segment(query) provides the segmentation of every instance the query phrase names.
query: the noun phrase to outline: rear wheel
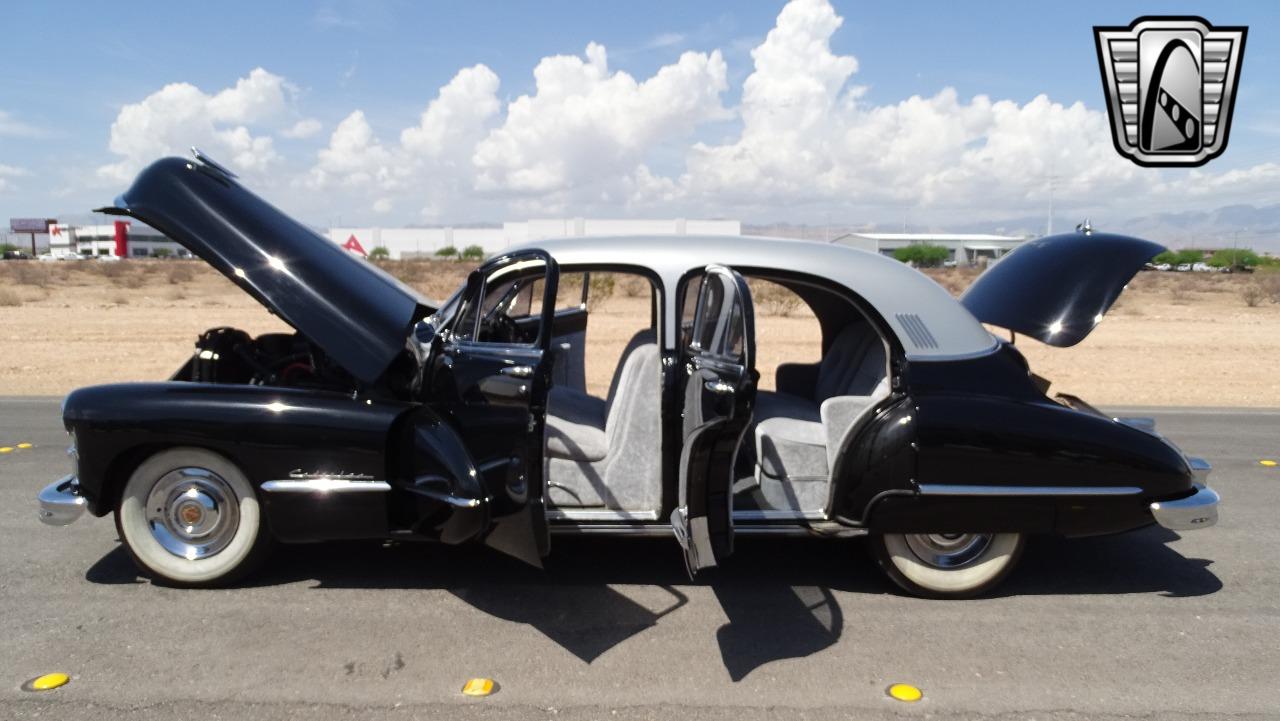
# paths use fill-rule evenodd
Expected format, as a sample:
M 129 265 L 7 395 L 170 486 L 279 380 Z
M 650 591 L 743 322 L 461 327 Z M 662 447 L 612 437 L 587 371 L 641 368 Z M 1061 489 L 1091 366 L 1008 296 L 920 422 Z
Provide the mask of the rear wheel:
M 219 454 L 196 448 L 174 448 L 155 454 L 138 466 L 124 487 L 116 512 L 117 530 L 136 563 L 146 572 L 166 582 L 181 586 L 198 587 L 228 585 L 252 570 L 264 558 L 269 539 L 253 487 L 235 465 Z
M 912 594 L 929 598 L 971 598 L 992 589 L 1005 579 L 1019 559 L 1025 544 L 1025 537 L 1022 533 L 912 534 L 881 533 L 871 535 L 872 552 L 881 567 L 897 585 Z

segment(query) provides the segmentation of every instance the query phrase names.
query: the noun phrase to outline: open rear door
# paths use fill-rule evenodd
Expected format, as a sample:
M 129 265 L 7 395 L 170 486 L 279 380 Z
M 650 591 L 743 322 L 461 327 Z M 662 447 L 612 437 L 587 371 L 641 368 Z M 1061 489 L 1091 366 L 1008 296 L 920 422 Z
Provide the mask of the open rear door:
M 683 363 L 683 445 L 681 454 L 678 504 L 671 516 L 673 530 L 684 551 L 687 569 L 692 577 L 733 553 L 732 500 L 732 467 L 739 442 L 750 421 L 758 375 L 754 367 L 754 314 L 748 287 L 741 275 L 725 266 L 708 266 L 701 277 L 689 282 L 700 283 L 693 327 L 681 351 Z

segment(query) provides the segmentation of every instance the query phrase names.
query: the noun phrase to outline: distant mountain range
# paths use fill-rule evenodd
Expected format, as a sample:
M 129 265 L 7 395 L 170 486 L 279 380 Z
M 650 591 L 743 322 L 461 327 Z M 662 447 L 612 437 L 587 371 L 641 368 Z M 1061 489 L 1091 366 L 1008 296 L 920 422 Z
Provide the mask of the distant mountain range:
M 1264 205 L 1230 205 L 1207 211 L 1191 211 L 1160 213 L 1115 220 L 1097 216 L 1088 218 L 1095 230 L 1138 236 L 1159 242 L 1173 248 L 1197 247 L 1202 248 L 1241 247 L 1280 256 L 1280 204 Z M 831 239 L 850 232 L 904 232 L 902 223 L 871 223 L 859 225 L 802 225 L 791 223 L 743 224 L 743 233 L 818 240 Z M 905 232 L 975 233 L 1039 236 L 1046 232 L 1046 217 L 1027 217 L 970 222 L 939 227 L 908 225 Z M 1085 217 L 1069 217 L 1059 214 L 1054 219 L 1054 233 L 1071 232 Z

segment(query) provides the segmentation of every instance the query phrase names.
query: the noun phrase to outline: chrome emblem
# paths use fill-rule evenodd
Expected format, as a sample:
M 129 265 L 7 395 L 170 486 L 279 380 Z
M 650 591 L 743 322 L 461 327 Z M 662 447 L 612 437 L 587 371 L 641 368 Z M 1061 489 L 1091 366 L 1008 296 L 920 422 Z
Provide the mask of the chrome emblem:
M 1226 147 L 1247 32 L 1247 27 L 1214 27 L 1199 17 L 1141 17 L 1127 27 L 1094 27 L 1094 31 L 1114 144 L 1118 152 L 1139 165 L 1150 167 L 1197 167 L 1220 155 Z

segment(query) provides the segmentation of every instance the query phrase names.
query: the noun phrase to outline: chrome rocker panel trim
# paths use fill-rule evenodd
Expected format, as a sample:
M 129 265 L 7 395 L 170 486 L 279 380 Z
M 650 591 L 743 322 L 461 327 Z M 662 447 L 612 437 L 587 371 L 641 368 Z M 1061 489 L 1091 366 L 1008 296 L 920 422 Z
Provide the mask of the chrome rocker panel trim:
M 262 483 L 261 489 L 266 492 L 277 493 L 281 492 L 294 493 L 324 493 L 377 492 L 389 492 L 391 488 L 390 484 L 381 480 L 357 480 L 326 478 L 307 479 L 270 480 Z
M 77 521 L 86 509 L 86 499 L 78 493 L 78 479 L 73 475 L 68 475 L 42 489 L 37 496 L 39 505 L 38 516 L 43 523 L 53 526 L 65 526 Z
M 1157 523 L 1165 528 L 1176 531 L 1196 530 L 1216 525 L 1218 517 L 1219 494 L 1212 489 L 1197 482 L 1193 494 L 1185 498 L 1169 501 L 1152 502 L 1149 507 Z
M 932 484 L 919 484 L 920 495 L 971 496 L 981 496 L 985 497 L 996 496 L 1021 497 L 1036 496 L 1113 496 L 1136 495 L 1143 493 L 1141 488 L 1124 486 L 1100 487 L 1076 486 L 1007 486 Z

